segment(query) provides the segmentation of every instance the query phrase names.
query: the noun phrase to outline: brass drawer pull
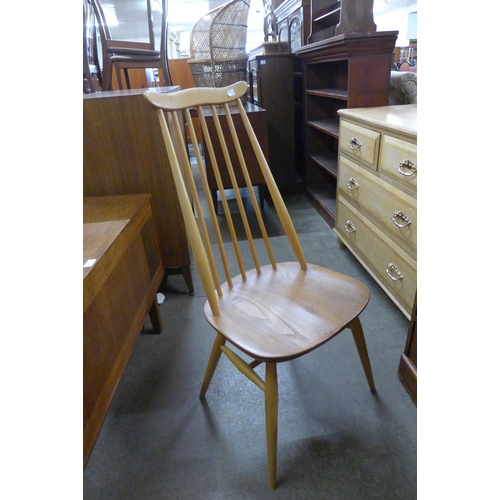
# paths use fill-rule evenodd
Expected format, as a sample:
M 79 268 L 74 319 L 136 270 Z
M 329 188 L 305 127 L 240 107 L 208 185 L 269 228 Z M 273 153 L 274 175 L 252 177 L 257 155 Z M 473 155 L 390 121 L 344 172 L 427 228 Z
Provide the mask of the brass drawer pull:
M 361 143 L 356 137 L 352 137 L 349 142 L 349 149 L 353 150 L 353 151 L 357 150 L 361 147 Z
M 347 184 L 347 188 L 352 191 L 357 189 L 359 186 L 359 184 L 353 177 L 349 178 Z
M 400 228 L 404 228 L 412 224 L 412 221 L 408 218 L 404 212 L 400 211 L 395 211 L 393 216 L 392 221 L 396 226 Z M 403 220 L 403 223 L 400 223 L 399 220 Z
M 345 225 L 344 226 L 345 230 L 350 234 L 354 233 L 356 230 L 356 228 L 352 222 L 353 221 L 347 220 Z
M 407 176 L 411 176 L 417 173 L 417 168 L 412 160 L 406 159 L 405 160 L 400 161 L 398 170 L 402 175 Z
M 388 263 L 386 270 L 387 275 L 394 281 L 398 281 L 402 279 L 404 277 L 396 265 L 392 263 Z

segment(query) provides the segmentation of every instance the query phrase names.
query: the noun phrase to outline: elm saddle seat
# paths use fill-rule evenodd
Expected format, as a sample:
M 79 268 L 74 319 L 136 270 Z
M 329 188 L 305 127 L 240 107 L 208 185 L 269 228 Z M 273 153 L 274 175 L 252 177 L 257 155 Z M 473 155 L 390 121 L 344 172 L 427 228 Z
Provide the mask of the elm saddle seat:
M 351 330 L 370 390 L 376 392 L 363 332 L 359 316 L 369 302 L 369 289 L 361 282 L 332 270 L 306 263 L 295 229 L 252 128 L 240 99 L 247 90 L 247 84 L 241 81 L 223 88 L 193 88 L 169 94 L 146 92 L 145 97 L 157 111 L 193 255 L 207 298 L 204 310 L 207 321 L 217 331 L 200 394 L 204 398 L 222 353 L 245 375 L 264 391 L 269 483 L 272 490 L 276 487 L 278 397 L 277 364 L 300 357 L 328 341 L 347 328 Z M 262 171 L 274 206 L 297 261 L 275 263 L 272 247 L 245 163 L 232 118 L 230 106 L 238 109 Z M 190 110 L 195 107 L 205 139 L 205 154 L 209 154 L 217 177 L 219 168 L 214 153 L 213 141 L 220 141 L 225 155 L 225 166 L 234 181 L 234 191 L 240 213 L 231 213 L 222 184 L 219 189 L 225 216 L 215 214 L 200 149 L 194 144 L 194 151 L 203 189 L 198 190 L 186 148 L 173 146 L 183 143 L 185 125 L 193 137 L 194 131 Z M 233 165 L 225 143 L 226 138 L 220 126 L 216 105 L 224 110 L 238 154 L 239 166 Z M 241 167 L 252 203 L 243 203 L 233 171 Z M 216 123 L 217 133 L 209 135 L 202 105 L 209 105 Z M 234 253 L 229 259 L 229 243 L 224 244 L 218 225 L 219 220 L 228 225 Z M 235 228 L 241 220 L 250 252 L 242 253 Z M 253 237 L 249 221 L 256 219 L 261 233 L 259 240 Z M 249 363 L 228 346 L 232 345 L 254 360 Z M 265 362 L 265 381 L 253 369 Z M 238 272 L 231 273 L 230 264 L 237 262 Z M 220 255 L 217 263 L 213 250 L 217 247 Z M 227 281 L 221 285 L 220 268 Z M 253 270 L 244 269 L 249 262 Z M 216 242 L 212 245 L 208 232 Z M 214 224 L 209 231 L 207 222 Z M 203 214 L 202 205 L 209 214 Z

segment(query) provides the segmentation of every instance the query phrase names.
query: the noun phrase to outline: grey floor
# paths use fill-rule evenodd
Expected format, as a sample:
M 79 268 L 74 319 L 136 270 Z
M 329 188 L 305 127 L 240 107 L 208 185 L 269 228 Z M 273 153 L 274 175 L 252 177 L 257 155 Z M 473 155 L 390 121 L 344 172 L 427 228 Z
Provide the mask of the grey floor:
M 346 331 L 325 345 L 303 357 L 279 366 L 278 489 L 269 491 L 267 476 L 263 393 L 235 369 L 223 355 L 204 402 L 197 397 L 214 335 L 203 316 L 204 295 L 194 267 L 195 296 L 190 296 L 181 275 L 168 277 L 160 289 L 166 297 L 160 308 L 164 329 L 160 335 L 153 334 L 147 321 L 124 374 L 83 477 L 83 494 L 87 500 L 164 499 L 238 500 L 243 499 L 304 499 L 381 500 L 417 498 L 417 410 L 397 377 L 399 358 L 404 348 L 409 322 L 346 249 L 340 249 L 334 233 L 300 192 L 286 200 L 308 261 L 343 272 L 366 283 L 371 292 L 370 302 L 361 316 L 377 388 L 377 394 L 370 393 L 350 332 Z M 278 230 L 272 239 L 280 246 L 283 238 Z M 274 210 L 266 204 L 265 213 L 272 219 Z M 289 259 L 285 251 L 277 259 Z

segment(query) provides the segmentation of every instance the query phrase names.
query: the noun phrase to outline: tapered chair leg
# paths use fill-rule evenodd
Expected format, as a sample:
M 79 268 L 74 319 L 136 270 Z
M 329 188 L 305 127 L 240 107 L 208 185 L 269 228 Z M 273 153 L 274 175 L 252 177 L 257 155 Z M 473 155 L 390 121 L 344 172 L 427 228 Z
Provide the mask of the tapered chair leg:
M 116 78 L 118 85 L 119 90 L 123 90 L 123 83 L 122 78 L 121 71 L 120 67 L 116 64 L 114 64 L 115 70 Z
M 106 59 L 104 60 L 103 73 L 103 79 L 102 90 L 104 91 L 108 91 L 112 90 L 112 80 L 113 66 L 111 61 L 109 60 L 107 55 L 102 56 Z
M 350 326 L 359 355 L 365 374 L 368 384 L 372 393 L 376 392 L 376 390 L 370 362 L 368 352 L 362 327 L 359 317 L 351 321 Z
M 208 363 L 200 394 L 200 398 L 204 398 L 209 386 L 214 373 L 217 366 L 222 353 L 221 348 L 225 343 L 225 338 L 219 333 L 217 333 L 212 349 L 210 357 Z
M 277 456 L 277 441 L 278 407 L 278 393 L 277 374 L 276 363 L 266 363 L 265 390 L 265 402 L 266 424 L 267 453 L 268 459 L 268 472 L 270 488 L 274 490 L 276 488 Z

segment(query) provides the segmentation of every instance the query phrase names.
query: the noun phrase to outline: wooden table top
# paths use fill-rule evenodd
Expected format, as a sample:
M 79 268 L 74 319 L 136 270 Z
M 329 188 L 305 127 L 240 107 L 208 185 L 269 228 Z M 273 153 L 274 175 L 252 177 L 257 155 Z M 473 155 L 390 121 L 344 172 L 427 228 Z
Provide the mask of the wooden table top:
M 181 86 L 168 86 L 164 87 L 157 87 L 136 89 L 132 89 L 116 90 L 96 92 L 88 94 L 83 94 L 83 100 L 92 99 L 96 99 L 113 97 L 117 97 L 139 95 L 144 94 L 146 91 L 162 93 L 166 93 L 175 92 L 181 90 Z

